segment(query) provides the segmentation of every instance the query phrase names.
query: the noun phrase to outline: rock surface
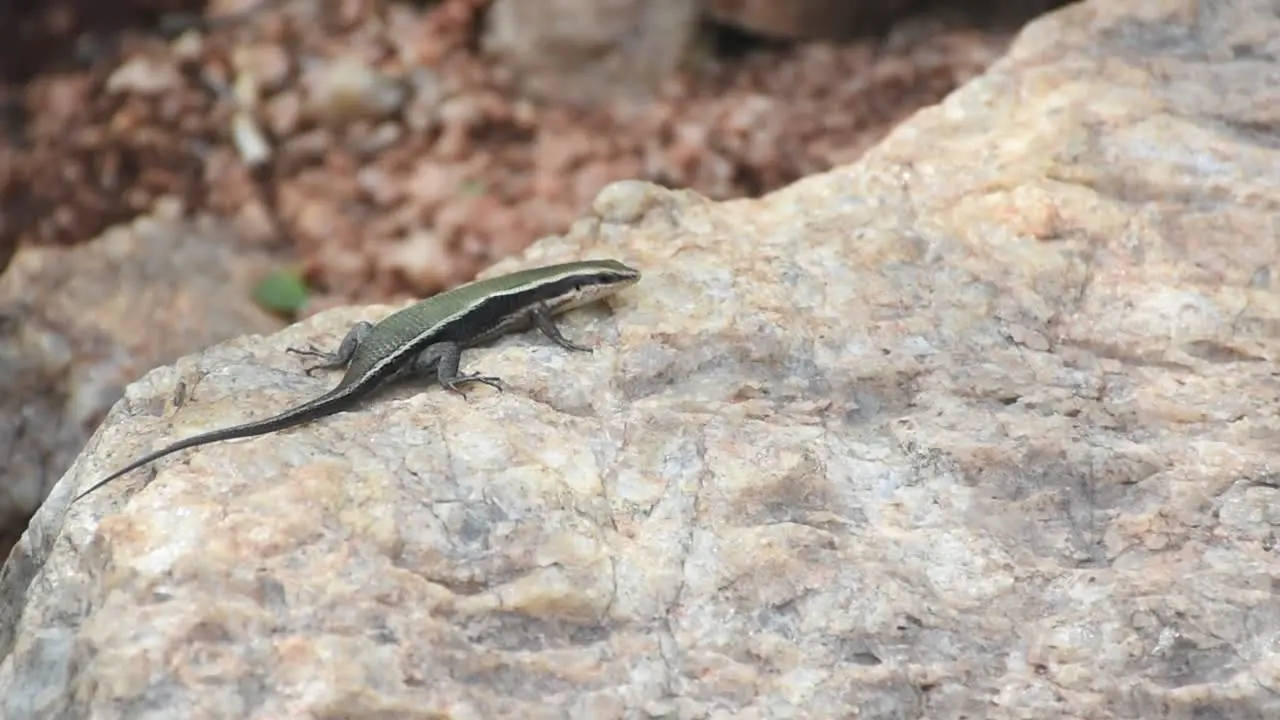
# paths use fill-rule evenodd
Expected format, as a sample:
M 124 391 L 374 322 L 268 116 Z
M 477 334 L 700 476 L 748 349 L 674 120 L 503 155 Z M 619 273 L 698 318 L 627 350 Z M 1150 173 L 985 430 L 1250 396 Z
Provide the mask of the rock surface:
M 282 324 L 251 302 L 253 271 L 263 265 L 261 254 L 250 251 L 235 252 L 234 231 L 219 221 L 189 221 L 163 217 L 138 221 L 103 235 L 79 248 L 25 246 L 0 282 L 0 459 L 0 559 L 8 553 L 2 538 L 17 537 L 26 521 L 76 457 L 99 422 L 129 384 L 151 368 L 246 332 L 271 333 Z
M 633 182 L 609 186 L 570 235 L 535 246 L 530 265 L 598 253 L 639 265 L 646 278 L 611 305 L 569 317 L 566 331 L 599 347 L 594 355 L 567 354 L 528 334 L 467 354 L 465 366 L 504 376 L 509 393 L 394 390 L 358 411 L 271 437 L 199 449 L 139 472 L 69 510 L 75 486 L 168 439 L 278 408 L 327 385 L 302 375 L 278 347 L 340 332 L 377 309 L 332 311 L 265 339 L 240 339 L 152 373 L 137 384 L 35 518 L 0 582 L 0 694 L 8 717 L 242 717 L 671 718 L 892 717 L 1259 718 L 1280 716 L 1277 394 L 1280 304 L 1274 285 L 1280 156 L 1272 129 L 1280 125 L 1279 20 L 1268 2 L 1167 2 L 1075 5 L 1031 25 L 992 71 L 901 127 L 858 164 L 807 179 L 760 200 L 717 204 Z M 161 410 L 182 380 L 190 391 L 185 408 Z
M 700 4 L 692 0 L 496 0 L 489 10 L 483 45 L 514 75 L 522 92 L 532 97 L 587 104 L 618 97 L 641 99 L 651 96 L 660 83 L 669 78 L 688 52 L 694 39 Z

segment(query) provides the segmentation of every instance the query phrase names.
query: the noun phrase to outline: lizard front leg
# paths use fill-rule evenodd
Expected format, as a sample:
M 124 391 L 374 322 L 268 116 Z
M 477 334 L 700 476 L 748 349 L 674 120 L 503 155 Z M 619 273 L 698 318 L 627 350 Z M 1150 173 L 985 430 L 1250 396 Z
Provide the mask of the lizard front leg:
M 461 345 L 455 342 L 441 342 L 429 346 L 421 351 L 413 360 L 410 367 L 412 372 L 426 374 L 434 369 L 438 381 L 442 387 L 466 397 L 460 385 L 475 382 L 484 383 L 500 391 L 504 389 L 501 380 L 494 376 L 483 375 L 478 373 L 468 374 L 459 374 L 461 351 Z
M 304 370 L 308 376 L 319 370 L 325 370 L 345 367 L 354 355 L 373 325 L 366 321 L 360 321 L 353 325 L 342 340 L 336 352 L 328 352 L 319 350 L 314 347 L 305 348 L 286 348 L 287 352 L 305 356 L 321 358 L 321 363 Z
M 529 311 L 532 323 L 540 332 L 561 347 L 569 350 L 578 351 L 592 352 L 592 348 L 574 343 L 566 338 L 560 331 L 556 324 L 552 314 L 545 304 L 538 304 Z

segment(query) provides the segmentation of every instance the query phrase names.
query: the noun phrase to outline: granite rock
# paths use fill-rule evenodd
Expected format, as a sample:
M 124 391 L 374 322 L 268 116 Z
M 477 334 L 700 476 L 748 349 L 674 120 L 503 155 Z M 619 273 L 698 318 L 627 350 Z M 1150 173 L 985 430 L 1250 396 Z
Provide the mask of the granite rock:
M 1033 23 L 991 71 L 905 123 L 862 160 L 755 200 L 718 203 L 632 181 L 608 186 L 572 231 L 493 271 L 584 256 L 614 255 L 643 269 L 645 279 L 608 304 L 567 317 L 566 333 L 597 345 L 595 354 L 568 354 L 529 333 L 468 353 L 464 366 L 505 377 L 508 393 L 392 390 L 365 408 L 292 431 L 173 456 L 69 508 L 72 492 L 131 456 L 175 437 L 269 412 L 326 387 L 278 351 L 287 344 L 337 338 L 351 321 L 386 309 L 335 309 L 269 337 L 235 340 L 151 373 L 132 388 L 41 510 L 0 577 L 0 693 L 8 717 L 94 717 L 817 718 L 1164 718 L 1280 716 L 1277 373 L 1280 303 L 1273 280 L 1280 195 L 1280 21 L 1271 2 L 1076 4 Z M 154 412 L 183 380 L 196 391 L 181 410 Z
M 282 324 L 252 302 L 252 282 L 266 264 L 262 252 L 232 252 L 236 231 L 231 225 L 207 218 L 185 220 L 163 210 L 155 217 L 141 219 L 106 233 L 78 247 L 24 246 L 7 273 L 0 277 L 0 459 L 0 558 L 7 556 L 10 536 L 15 540 L 28 519 L 76 457 L 100 421 L 132 381 L 157 364 L 167 364 L 195 350 L 249 332 L 272 332 Z

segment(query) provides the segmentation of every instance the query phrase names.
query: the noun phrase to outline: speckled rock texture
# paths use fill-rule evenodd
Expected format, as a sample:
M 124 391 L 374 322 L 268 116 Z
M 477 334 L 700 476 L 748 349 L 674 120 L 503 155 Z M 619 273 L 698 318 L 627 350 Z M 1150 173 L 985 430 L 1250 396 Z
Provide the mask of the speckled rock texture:
M 251 287 L 264 266 L 263 254 L 236 248 L 235 233 L 227 224 L 208 218 L 185 220 L 160 211 L 154 216 L 121 226 L 76 248 L 25 245 L 0 280 L 0 538 L 16 538 L 23 526 L 78 455 L 95 428 L 124 391 L 125 386 L 151 367 L 172 362 L 194 348 L 203 347 L 249 332 L 269 333 L 283 324 L 252 303 Z M 0 559 L 9 545 L 0 543 Z
M 464 369 L 502 375 L 511 389 L 462 399 L 433 387 L 392 389 L 362 409 L 273 436 L 203 448 L 164 460 L 69 508 L 74 491 L 136 454 L 177 437 L 274 411 L 328 386 L 281 352 L 286 345 L 337 339 L 353 319 L 383 315 L 379 308 L 333 310 L 272 336 L 231 341 L 137 382 L 37 515 L 0 579 L 0 696 L 6 717 L 467 718 L 1280 718 L 1279 496 L 1280 299 L 1274 281 L 1280 201 L 1280 22 L 1273 3 L 1165 1 L 1073 5 L 1028 27 L 1005 59 L 938 106 L 917 114 L 857 164 L 804 180 L 762 199 L 721 204 L 635 182 L 610 185 L 567 236 L 545 241 L 494 272 L 585 256 L 615 256 L 643 269 L 644 280 L 607 304 L 566 317 L 565 333 L 598 349 L 571 355 L 528 333 L 466 354 Z M 185 403 L 167 408 L 181 382 Z

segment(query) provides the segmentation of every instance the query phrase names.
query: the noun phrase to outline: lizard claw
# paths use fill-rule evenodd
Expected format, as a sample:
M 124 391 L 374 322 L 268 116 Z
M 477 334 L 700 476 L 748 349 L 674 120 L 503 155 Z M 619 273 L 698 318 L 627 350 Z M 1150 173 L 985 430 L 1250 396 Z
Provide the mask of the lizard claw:
M 474 382 L 478 382 L 488 385 L 501 393 L 505 389 L 500 379 L 494 376 L 488 376 L 477 374 L 460 375 L 450 380 L 440 382 L 445 388 L 460 395 L 465 398 L 467 397 L 465 391 L 460 387 L 464 384 Z

